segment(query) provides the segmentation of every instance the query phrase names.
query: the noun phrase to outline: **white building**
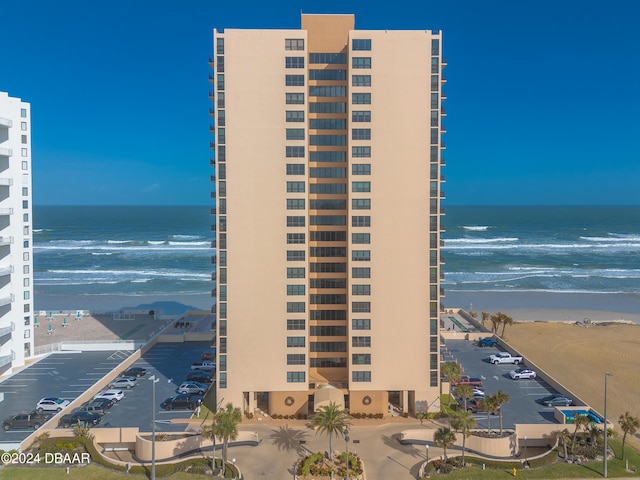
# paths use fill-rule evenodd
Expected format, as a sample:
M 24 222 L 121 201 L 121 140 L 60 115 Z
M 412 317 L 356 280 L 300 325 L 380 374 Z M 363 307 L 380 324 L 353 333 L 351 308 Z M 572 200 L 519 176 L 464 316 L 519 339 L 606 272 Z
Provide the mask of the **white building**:
M 0 91 L 0 375 L 11 368 L 24 365 L 25 359 L 33 354 L 33 295 L 32 220 L 31 135 L 30 106 L 31 105 Z

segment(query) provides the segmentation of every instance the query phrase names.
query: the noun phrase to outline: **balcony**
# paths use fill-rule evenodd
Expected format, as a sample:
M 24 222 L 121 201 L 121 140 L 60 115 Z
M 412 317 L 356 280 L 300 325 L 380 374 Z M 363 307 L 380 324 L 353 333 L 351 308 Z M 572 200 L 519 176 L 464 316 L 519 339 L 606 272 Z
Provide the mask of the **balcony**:
M 443 191 L 441 191 L 440 194 L 440 198 L 444 199 L 445 198 L 446 198 L 445 192 Z
M 446 166 L 446 159 L 442 157 L 441 156 L 440 163 L 440 164 L 442 167 Z
M 0 186 L 12 186 L 13 184 L 13 179 L 9 178 L 0 178 Z
M 6 355 L 0 357 L 0 367 L 2 367 L 8 364 L 12 364 L 11 363 L 13 359 L 12 355 Z
M 5 267 L 0 267 L 0 277 L 10 275 L 13 273 L 13 266 L 3 266 Z
M 442 123 L 441 122 L 440 128 L 440 132 L 442 133 L 446 133 L 447 129 L 446 128 L 446 124 Z
M 441 99 L 444 100 L 447 98 L 447 95 L 445 90 L 442 90 L 441 93 Z
M 0 156 L 11 157 L 12 155 L 12 149 L 4 148 L 0 147 Z
M 215 96 L 215 91 L 212 89 L 210 89 L 209 92 L 209 96 L 210 100 L 214 100 Z
M 210 147 L 211 149 L 215 149 L 216 145 L 215 141 L 210 141 Z
M 216 182 L 216 175 L 210 175 L 210 180 L 212 183 Z
M 0 117 L 0 128 L 11 128 L 13 125 L 13 123 L 11 119 L 3 118 L 5 117 Z
M 216 130 L 215 124 L 210 124 L 209 128 L 210 132 L 210 133 L 215 134 L 215 130 Z
M 215 167 L 216 163 L 216 161 L 215 157 L 211 157 L 210 160 L 210 166 Z
M 444 174 L 441 174 L 440 178 L 440 182 L 442 183 L 446 182 L 446 178 Z
M 208 76 L 209 83 L 212 85 L 216 84 L 214 83 L 216 78 L 214 73 L 209 73 Z
M 2 337 L 9 334 L 14 330 L 13 326 L 9 325 L 10 326 L 1 327 L 0 330 L 0 337 Z
M 11 215 L 13 214 L 13 208 L 0 208 L 0 216 Z M 2 305 L 1 302 L 0 305 Z
M 441 150 L 445 150 L 446 148 L 446 143 L 443 141 L 442 140 L 440 146 Z
M 14 297 L 15 298 L 13 294 L 10 295 L 5 297 L 0 298 L 0 306 L 8 305 L 12 303 L 14 301 Z
M 444 106 L 441 106 L 440 111 L 441 116 L 447 116 L 446 109 Z
M 442 57 L 441 63 L 443 66 L 448 65 L 446 57 Z

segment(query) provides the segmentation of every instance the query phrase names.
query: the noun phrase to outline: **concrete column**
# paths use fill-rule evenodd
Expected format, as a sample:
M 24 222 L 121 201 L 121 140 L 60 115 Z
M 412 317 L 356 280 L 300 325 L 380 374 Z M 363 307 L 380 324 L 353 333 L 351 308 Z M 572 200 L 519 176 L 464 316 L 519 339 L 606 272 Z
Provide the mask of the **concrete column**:
M 408 398 L 409 397 L 408 393 L 410 393 L 406 390 L 403 390 L 402 393 L 402 412 L 404 413 L 408 412 L 408 407 L 409 403 Z

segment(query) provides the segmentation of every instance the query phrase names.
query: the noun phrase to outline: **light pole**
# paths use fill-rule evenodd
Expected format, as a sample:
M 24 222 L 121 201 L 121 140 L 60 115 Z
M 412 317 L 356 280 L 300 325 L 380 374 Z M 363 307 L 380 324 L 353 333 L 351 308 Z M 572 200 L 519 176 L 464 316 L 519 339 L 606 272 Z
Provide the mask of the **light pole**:
M 526 435 L 523 437 L 524 441 L 524 456 L 525 460 L 524 462 L 524 466 L 526 469 L 527 461 L 527 452 L 526 450 L 527 446 L 526 441 L 527 443 L 527 437 Z
M 349 430 L 350 429 L 346 428 L 344 429 L 345 443 L 346 463 L 346 480 L 349 480 L 349 466 L 350 465 L 349 458 L 348 447 L 349 439 Z
M 147 379 L 152 382 L 152 461 L 151 480 L 156 480 L 155 455 L 155 442 L 156 438 L 155 425 L 156 416 L 155 418 L 156 390 L 156 384 L 159 380 L 154 374 Z
M 428 478 L 430 478 L 429 471 L 429 445 L 427 444 L 425 444 L 426 456 L 425 473 Z
M 604 385 L 604 446 L 603 469 L 603 477 L 608 479 L 607 460 L 608 443 L 607 420 L 607 378 L 613 374 L 609 372 L 605 372 Z

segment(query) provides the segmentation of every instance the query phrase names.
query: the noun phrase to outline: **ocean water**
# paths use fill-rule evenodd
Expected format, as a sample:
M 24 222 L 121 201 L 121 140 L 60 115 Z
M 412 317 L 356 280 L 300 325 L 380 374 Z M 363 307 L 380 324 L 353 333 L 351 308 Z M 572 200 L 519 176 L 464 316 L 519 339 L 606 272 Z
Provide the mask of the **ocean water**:
M 451 306 L 481 295 L 499 295 L 501 305 L 509 301 L 512 307 L 526 297 L 535 294 L 538 307 L 539 294 L 571 296 L 575 298 L 605 298 L 615 307 L 615 298 L 624 299 L 627 311 L 640 311 L 640 207 L 472 207 L 452 206 L 446 208 L 444 241 L 445 305 Z M 104 311 L 156 301 L 177 301 L 200 308 L 212 307 L 210 207 L 35 206 L 34 211 L 35 310 L 62 309 L 86 309 Z
M 209 207 L 103 206 L 34 206 L 34 298 L 36 310 L 75 308 L 103 311 L 116 310 L 123 306 L 133 306 L 152 301 L 182 301 L 187 305 L 203 308 L 211 308 L 211 219 Z
M 586 206 L 502 207 L 468 207 L 456 206 L 446 208 L 444 241 L 445 279 L 443 286 L 447 292 L 508 292 L 515 293 L 530 292 L 640 295 L 640 206 L 616 207 L 612 206 L 590 207 Z

